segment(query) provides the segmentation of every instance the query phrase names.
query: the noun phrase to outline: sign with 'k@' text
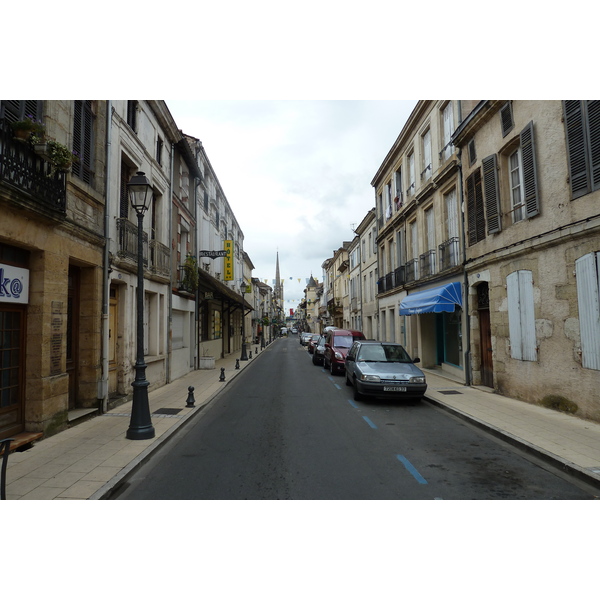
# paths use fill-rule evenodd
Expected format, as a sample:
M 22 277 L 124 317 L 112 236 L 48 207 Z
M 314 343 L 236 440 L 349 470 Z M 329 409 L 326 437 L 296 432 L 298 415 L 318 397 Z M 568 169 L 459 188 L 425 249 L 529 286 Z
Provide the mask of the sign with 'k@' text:
M 224 250 L 226 251 L 226 255 L 224 261 L 224 281 L 233 281 L 234 277 L 233 254 L 233 240 L 224 240 Z
M 0 263 L 0 302 L 27 304 L 29 291 L 29 270 Z

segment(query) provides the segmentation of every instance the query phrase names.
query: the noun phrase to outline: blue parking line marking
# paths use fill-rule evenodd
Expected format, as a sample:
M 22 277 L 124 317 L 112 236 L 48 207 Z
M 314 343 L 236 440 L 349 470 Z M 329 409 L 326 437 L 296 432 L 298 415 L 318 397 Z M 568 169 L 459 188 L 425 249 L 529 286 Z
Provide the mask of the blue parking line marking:
M 374 429 L 377 429 L 377 427 L 368 417 L 364 416 L 363 415 L 363 419 Z
M 348 400 L 348 401 L 351 405 L 353 408 L 358 408 L 358 405 L 355 404 L 353 400 L 349 399 Z
M 405 467 L 417 481 L 421 484 L 427 484 L 427 482 L 421 475 L 413 465 L 405 457 L 401 455 L 397 455 L 398 460 L 403 463 Z
M 338 384 L 334 384 L 335 387 L 340 390 L 342 389 Z

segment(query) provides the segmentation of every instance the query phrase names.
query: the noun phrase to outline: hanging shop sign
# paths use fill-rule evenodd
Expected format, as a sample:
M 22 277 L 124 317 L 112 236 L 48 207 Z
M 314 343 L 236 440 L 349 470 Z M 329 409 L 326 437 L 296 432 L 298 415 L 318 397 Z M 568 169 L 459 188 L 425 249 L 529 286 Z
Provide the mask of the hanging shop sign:
M 209 258 L 213 259 L 221 257 L 226 257 L 227 255 L 227 250 L 202 250 L 200 251 L 199 252 L 199 257 Z
M 224 240 L 224 248 L 226 252 L 224 263 L 224 281 L 233 281 L 234 277 L 233 260 L 233 240 Z
M 0 263 L 0 302 L 24 304 L 28 304 L 29 282 L 29 270 Z

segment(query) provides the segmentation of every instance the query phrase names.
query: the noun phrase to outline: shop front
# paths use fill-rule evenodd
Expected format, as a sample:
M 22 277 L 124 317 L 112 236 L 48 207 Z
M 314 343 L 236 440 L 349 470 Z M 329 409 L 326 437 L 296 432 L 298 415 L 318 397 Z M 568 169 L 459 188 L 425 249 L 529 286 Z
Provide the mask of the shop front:
M 463 333 L 462 287 L 460 282 L 452 282 L 441 286 L 418 291 L 408 295 L 401 300 L 399 314 L 403 316 L 407 316 L 412 323 L 411 329 L 416 340 L 416 347 L 424 367 L 428 368 L 439 367 L 463 378 L 464 364 L 462 339 Z
M 25 349 L 27 308 L 29 292 L 29 271 L 27 267 L 27 252 L 16 249 L 11 254 L 11 264 L 0 261 L 0 439 L 16 435 L 24 430 L 25 400 Z

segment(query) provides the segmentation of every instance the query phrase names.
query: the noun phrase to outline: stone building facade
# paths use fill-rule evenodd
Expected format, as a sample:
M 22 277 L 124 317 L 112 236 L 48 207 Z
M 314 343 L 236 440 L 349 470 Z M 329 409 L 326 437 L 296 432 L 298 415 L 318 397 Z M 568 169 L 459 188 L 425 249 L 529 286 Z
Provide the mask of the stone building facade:
M 600 420 L 600 315 L 599 307 L 600 199 L 600 102 L 596 101 L 481 101 L 471 107 L 452 139 L 460 150 L 464 178 L 467 229 L 466 266 L 468 284 L 473 383 L 488 385 L 502 393 L 528 402 L 562 406 L 584 418 Z

